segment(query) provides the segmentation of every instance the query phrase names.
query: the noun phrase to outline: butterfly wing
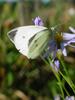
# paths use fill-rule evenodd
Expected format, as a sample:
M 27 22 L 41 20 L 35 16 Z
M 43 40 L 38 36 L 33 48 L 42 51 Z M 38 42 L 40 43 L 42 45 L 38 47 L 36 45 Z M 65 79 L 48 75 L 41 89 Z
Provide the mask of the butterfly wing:
M 50 37 L 50 34 L 48 30 L 46 30 L 48 29 L 44 30 L 39 33 L 35 35 L 34 39 L 30 42 L 29 47 L 29 53 L 28 54 L 29 58 L 34 59 L 38 57 L 43 51 L 47 45 L 49 41 Z
M 41 32 L 47 29 L 46 27 L 38 26 L 21 26 L 23 27 L 19 27 L 14 29 L 9 32 L 8 31 L 8 36 L 12 42 L 13 42 L 15 46 L 19 51 L 21 53 L 29 58 L 35 58 L 31 56 L 30 56 L 29 52 L 34 49 L 29 50 L 29 46 L 28 45 L 30 40 L 33 40 L 34 40 L 34 36 L 36 36 L 36 40 L 37 38 L 36 34 L 39 34 L 40 39 L 41 37 L 40 36 L 40 32 Z M 34 42 L 35 41 L 33 41 L 32 45 Z M 34 47 L 36 47 L 35 45 Z M 32 46 L 33 48 L 33 45 Z M 36 57 L 37 57 L 37 56 L 36 55 Z

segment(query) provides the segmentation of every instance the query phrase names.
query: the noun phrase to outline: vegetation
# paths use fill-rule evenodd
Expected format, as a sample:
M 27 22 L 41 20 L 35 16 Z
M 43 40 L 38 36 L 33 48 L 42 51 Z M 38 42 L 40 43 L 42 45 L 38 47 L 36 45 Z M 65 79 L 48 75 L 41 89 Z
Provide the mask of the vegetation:
M 0 100 L 56 100 L 53 98 L 59 95 L 61 98 L 61 100 L 67 96 L 75 96 L 75 48 L 69 47 L 67 47 L 68 55 L 67 57 L 62 57 L 62 60 L 60 60 L 60 70 L 62 70 L 58 73 L 57 73 L 51 69 L 50 63 L 50 59 L 47 61 L 39 57 L 36 59 L 32 60 L 20 54 L 16 49 L 9 39 L 8 40 L 7 32 L 16 27 L 24 25 L 29 25 L 33 24 L 32 21 L 36 16 L 40 16 L 43 20 L 45 24 L 45 26 L 49 27 L 53 27 L 56 25 L 58 25 L 58 31 L 64 32 L 69 32 L 69 31 L 68 27 L 70 26 L 75 27 L 75 5 L 73 1 L 69 2 L 64 0 L 57 0 L 55 1 L 51 0 L 50 2 L 46 3 L 42 2 L 44 1 L 42 0 L 26 0 L 22 2 L 17 1 L 15 2 L 0 2 Z M 71 14 L 70 10 L 74 10 L 72 12 Z M 66 69 L 67 71 L 64 70 Z

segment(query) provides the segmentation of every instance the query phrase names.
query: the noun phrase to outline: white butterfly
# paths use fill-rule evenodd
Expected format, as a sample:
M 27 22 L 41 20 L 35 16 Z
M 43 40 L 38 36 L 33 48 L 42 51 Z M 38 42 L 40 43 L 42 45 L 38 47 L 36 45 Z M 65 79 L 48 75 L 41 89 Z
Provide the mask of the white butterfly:
M 20 53 L 28 57 L 29 58 L 34 59 L 38 57 L 39 55 L 40 57 L 40 55 L 43 51 L 47 45 L 50 37 L 50 33 L 48 29 L 46 27 L 40 26 L 30 25 L 32 26 L 24 26 L 13 29 L 9 32 L 8 31 L 8 36 L 9 38 L 14 44 L 17 49 L 17 51 L 18 49 Z

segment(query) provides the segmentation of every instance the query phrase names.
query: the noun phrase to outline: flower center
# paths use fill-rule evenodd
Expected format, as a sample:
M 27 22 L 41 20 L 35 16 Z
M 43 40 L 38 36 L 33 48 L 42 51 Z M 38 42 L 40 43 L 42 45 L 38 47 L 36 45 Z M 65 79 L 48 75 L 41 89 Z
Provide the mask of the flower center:
M 63 39 L 62 34 L 58 33 L 56 33 L 54 38 L 56 39 L 54 40 L 58 43 L 61 43 Z

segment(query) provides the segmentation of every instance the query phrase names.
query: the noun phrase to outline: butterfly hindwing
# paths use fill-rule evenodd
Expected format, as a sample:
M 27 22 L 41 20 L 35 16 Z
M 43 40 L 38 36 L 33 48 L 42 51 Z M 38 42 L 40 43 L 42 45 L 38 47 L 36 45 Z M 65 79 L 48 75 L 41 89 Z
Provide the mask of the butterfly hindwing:
M 50 35 L 48 30 L 46 30 L 42 31 L 42 32 L 37 34 L 34 38 L 29 47 L 29 57 L 33 59 L 39 56 L 43 51 L 47 45 L 50 38 Z M 41 35 L 40 36 L 40 34 L 41 34 Z

